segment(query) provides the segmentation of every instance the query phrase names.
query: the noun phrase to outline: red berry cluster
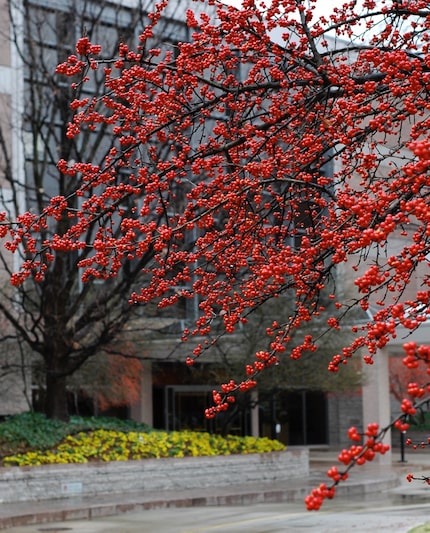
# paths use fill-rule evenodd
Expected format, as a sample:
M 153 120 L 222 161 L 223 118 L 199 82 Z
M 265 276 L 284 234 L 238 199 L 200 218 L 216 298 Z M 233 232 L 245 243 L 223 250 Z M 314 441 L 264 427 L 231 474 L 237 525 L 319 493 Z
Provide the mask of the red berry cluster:
M 348 479 L 348 472 L 351 467 L 355 465 L 362 465 L 373 460 L 377 454 L 384 454 L 389 450 L 389 446 L 380 441 L 384 433 L 380 431 L 378 424 L 373 423 L 368 425 L 367 429 L 363 434 L 358 431 L 356 427 L 351 427 L 348 431 L 348 435 L 349 439 L 355 442 L 364 442 L 359 445 L 353 444 L 348 449 L 344 449 L 339 455 L 338 460 L 346 467 L 343 471 L 339 471 L 338 467 L 334 466 L 328 470 L 327 476 L 332 479 L 332 484 L 328 487 L 325 483 L 313 490 L 305 499 L 305 503 L 308 510 L 319 510 L 326 498 L 331 499 L 335 494 L 335 488 L 340 482 Z

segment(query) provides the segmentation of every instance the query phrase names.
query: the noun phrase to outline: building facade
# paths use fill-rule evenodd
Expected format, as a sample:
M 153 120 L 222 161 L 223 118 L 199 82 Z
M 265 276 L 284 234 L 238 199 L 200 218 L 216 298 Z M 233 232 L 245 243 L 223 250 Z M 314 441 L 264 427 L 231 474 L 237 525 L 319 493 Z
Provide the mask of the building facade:
M 65 2 L 57 0 L 0 0 L 1 21 L 0 74 L 0 94 L 3 159 L 0 153 L 1 172 L 9 179 L 2 178 L 2 202 L 12 217 L 15 207 L 21 211 L 35 207 L 41 195 L 52 196 L 58 193 L 58 177 L 56 163 L 60 157 L 79 158 L 88 146 L 77 146 L 72 149 L 64 144 L 64 123 L 71 95 L 67 79 L 62 85 L 52 84 L 55 66 L 73 52 L 75 41 L 88 31 L 93 41 L 102 44 L 105 53 L 114 55 L 119 41 L 135 42 L 141 28 L 147 21 L 147 8 L 153 5 L 130 0 L 121 3 L 87 0 Z M 346 441 L 346 430 L 350 425 L 362 426 L 362 398 L 358 391 L 345 392 L 308 390 L 303 383 L 292 389 L 282 386 L 261 393 L 260 402 L 256 393 L 246 396 L 238 409 L 225 417 L 210 422 L 204 419 L 203 412 L 211 398 L 211 390 L 227 377 L 226 371 L 243 350 L 244 341 L 239 331 L 192 369 L 185 367 L 184 360 L 191 347 L 180 342 L 181 331 L 198 317 L 198 306 L 185 300 L 176 309 L 162 313 L 147 307 L 127 322 L 112 344 L 118 353 L 126 344 L 128 352 L 142 359 L 143 368 L 138 399 L 125 410 L 125 414 L 160 428 L 173 429 L 192 429 L 266 435 L 280 438 L 290 445 L 338 445 Z M 15 338 L 5 352 L 13 354 L 15 379 L 7 378 L 8 388 L 0 381 L 0 395 L 5 391 L 1 416 L 27 410 L 32 398 L 36 401 L 43 385 L 36 382 L 31 347 Z M 189 1 L 176 0 L 170 3 L 158 37 L 163 46 L 174 47 L 176 42 L 190 39 L 184 17 Z M 85 409 L 98 411 L 96 404 L 91 397 L 91 380 L 86 376 L 87 383 L 71 392 L 73 406 L 78 408 L 82 393 L 90 397 Z M 93 155 L 96 159 L 106 148 L 105 140 L 100 139 Z M 39 187 L 35 178 L 38 174 L 44 180 Z M 96 290 L 109 291 L 109 285 Z M 27 383 L 32 375 L 33 388 Z M 94 86 L 89 89 L 96 91 L 101 87 Z M 205 5 L 193 3 L 192 8 Z M 226 352 L 230 358 L 226 366 Z M 5 338 L 1 346 L 8 345 Z

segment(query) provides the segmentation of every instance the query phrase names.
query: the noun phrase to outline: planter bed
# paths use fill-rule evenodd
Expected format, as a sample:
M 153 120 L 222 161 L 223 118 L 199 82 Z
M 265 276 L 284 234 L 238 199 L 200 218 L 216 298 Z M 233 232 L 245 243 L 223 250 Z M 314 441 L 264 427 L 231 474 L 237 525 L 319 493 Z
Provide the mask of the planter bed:
M 89 496 L 117 493 L 194 489 L 235 484 L 278 481 L 301 478 L 309 475 L 309 454 L 307 449 L 298 449 L 269 453 L 200 457 L 148 459 L 137 461 L 95 462 L 84 464 L 62 464 L 28 467 L 8 467 L 0 468 L 0 502 L 18 502 Z

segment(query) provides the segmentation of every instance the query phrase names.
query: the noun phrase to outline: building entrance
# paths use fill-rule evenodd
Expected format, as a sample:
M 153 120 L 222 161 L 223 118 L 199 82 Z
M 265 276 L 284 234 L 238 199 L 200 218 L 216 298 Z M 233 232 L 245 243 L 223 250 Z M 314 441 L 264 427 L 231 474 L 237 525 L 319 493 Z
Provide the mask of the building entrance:
M 268 397 L 262 399 L 260 411 L 260 435 L 277 438 L 288 445 L 305 445 L 328 444 L 328 431 L 327 402 L 325 394 L 319 391 L 281 391 L 277 390 Z
M 203 385 L 170 385 L 162 387 L 155 387 L 153 392 L 154 406 L 154 427 L 170 431 L 177 430 L 207 431 L 213 433 L 218 433 L 242 435 L 247 435 L 251 434 L 249 409 L 235 410 L 233 405 L 226 413 L 222 413 L 213 419 L 206 419 L 204 415 L 205 409 L 212 404 L 212 392 L 217 386 Z

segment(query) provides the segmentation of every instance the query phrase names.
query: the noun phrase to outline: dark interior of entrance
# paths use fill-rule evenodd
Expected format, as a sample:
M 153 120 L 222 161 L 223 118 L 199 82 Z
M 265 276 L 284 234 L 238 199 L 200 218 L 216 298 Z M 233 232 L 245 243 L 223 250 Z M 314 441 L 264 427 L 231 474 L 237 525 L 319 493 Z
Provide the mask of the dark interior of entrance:
M 260 435 L 278 439 L 288 445 L 316 445 L 328 443 L 327 399 L 324 393 L 319 391 L 286 391 L 278 390 L 267 394 L 261 400 L 259 417 L 260 421 Z
M 214 419 L 207 419 L 204 415 L 205 409 L 212 403 L 212 391 L 216 386 L 182 385 L 171 385 L 163 387 L 153 387 L 154 415 L 154 427 L 171 431 L 178 430 L 207 431 L 213 433 L 243 435 L 250 435 L 250 414 L 249 409 L 235 409 L 235 406 L 226 412 L 221 414 Z

